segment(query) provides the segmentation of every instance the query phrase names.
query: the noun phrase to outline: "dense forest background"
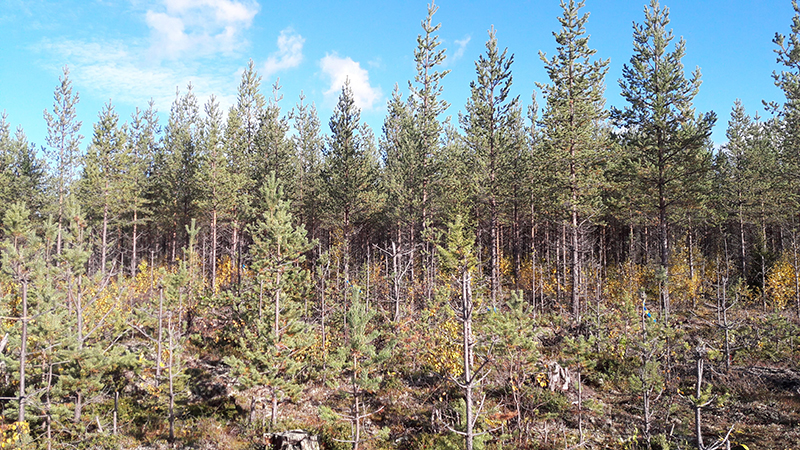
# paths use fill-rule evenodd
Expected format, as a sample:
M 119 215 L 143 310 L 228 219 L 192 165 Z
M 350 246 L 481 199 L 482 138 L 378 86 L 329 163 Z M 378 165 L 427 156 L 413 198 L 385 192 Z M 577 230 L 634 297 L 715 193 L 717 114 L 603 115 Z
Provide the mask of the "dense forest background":
M 773 39 L 779 65 L 773 80 L 787 95 L 784 103 L 767 104 L 764 118 L 735 103 L 727 121 L 727 144 L 715 149 L 709 137 L 718 115 L 692 107 L 702 76 L 683 67 L 684 41 L 673 39 L 667 8 L 652 0 L 633 32 L 633 54 L 619 82 L 627 107 L 606 109 L 604 90 L 608 62 L 594 53 L 585 30 L 583 2 L 563 1 L 554 55 L 540 55 L 549 77 L 527 106 L 509 95 L 514 58 L 490 32 L 463 110 L 456 116 L 441 98 L 444 56 L 431 2 L 414 53 L 418 75 L 392 94 L 381 131 L 364 125 L 347 82 L 326 128 L 304 97 L 288 108 L 278 85 L 264 86 L 252 62 L 243 73 L 235 106 L 223 112 L 215 98 L 200 106 L 191 85 L 177 94 L 165 124 L 151 105 L 124 120 L 110 103 L 100 112 L 91 137 L 80 136 L 75 110 L 79 100 L 65 67 L 45 117 L 49 133 L 41 152 L 3 116 L 0 125 L 1 305 L 0 340 L 0 435 L 3 448 L 155 448 L 168 445 L 190 448 L 264 448 L 271 432 L 302 427 L 319 435 L 324 448 L 703 448 L 790 448 L 800 442 L 800 375 L 797 339 L 800 320 L 800 9 L 796 6 L 790 34 Z

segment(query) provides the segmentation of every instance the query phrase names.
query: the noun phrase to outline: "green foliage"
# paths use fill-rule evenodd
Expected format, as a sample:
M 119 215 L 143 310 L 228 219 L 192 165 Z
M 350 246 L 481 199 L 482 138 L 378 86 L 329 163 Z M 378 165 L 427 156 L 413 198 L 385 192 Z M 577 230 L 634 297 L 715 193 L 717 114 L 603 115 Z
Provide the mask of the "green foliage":
M 305 260 L 304 253 L 316 245 L 307 240 L 304 226 L 294 226 L 289 202 L 284 199 L 282 189 L 273 171 L 267 176 L 261 188 L 260 218 L 250 229 L 254 242 L 250 249 L 253 261 L 253 268 L 261 285 L 258 308 L 251 304 L 242 317 L 243 322 L 239 330 L 236 353 L 225 357 L 225 361 L 232 369 L 232 374 L 237 377 L 237 390 L 249 390 L 252 397 L 258 389 L 266 389 L 274 402 L 294 397 L 300 389 L 298 373 L 307 365 L 300 353 L 311 345 L 312 337 L 306 324 L 299 320 L 300 311 L 296 301 L 304 292 L 309 279 L 308 271 L 301 266 Z M 264 291 L 272 301 L 274 314 L 272 321 L 264 319 L 262 302 Z
M 341 414 L 351 425 L 350 441 L 355 445 L 364 438 L 361 429 L 363 420 L 376 411 L 370 409 L 370 399 L 380 388 L 385 370 L 384 364 L 390 359 L 394 345 L 393 341 L 382 335 L 371 322 L 375 315 L 374 310 L 368 310 L 365 303 L 361 300 L 360 289 L 356 286 L 352 287 L 352 299 L 346 314 L 346 339 L 331 356 L 328 362 L 332 373 L 340 374 L 335 378 L 331 377 L 330 381 L 335 384 L 340 391 L 347 394 L 350 400 L 350 406 L 347 414 Z
M 266 105 L 260 112 L 258 119 L 258 129 L 254 138 L 255 152 L 253 179 L 257 191 L 261 189 L 261 183 L 272 173 L 286 188 L 286 192 L 293 197 L 297 190 L 299 162 L 293 146 L 287 135 L 289 128 L 288 118 L 282 115 L 279 103 L 283 96 L 279 93 L 280 87 L 277 81 L 273 86 L 273 92 Z M 290 202 L 295 198 L 289 198 Z
M 298 159 L 298 188 L 296 194 L 299 213 L 297 217 L 305 224 L 310 234 L 314 236 L 315 228 L 319 226 L 319 212 L 316 207 L 320 198 L 320 179 L 321 161 L 324 144 L 324 140 L 321 133 L 320 122 L 315 105 L 304 103 L 305 97 L 301 92 L 300 100 L 290 115 L 294 120 L 295 134 L 291 137 L 294 151 Z
M 69 78 L 69 69 L 66 65 L 63 69 L 63 75 L 59 77 L 59 83 L 54 92 L 53 114 L 45 110 L 44 115 L 48 130 L 46 141 L 48 147 L 46 151 L 48 157 L 54 167 L 53 181 L 58 199 L 57 217 L 59 226 L 59 233 L 56 252 L 60 252 L 61 230 L 63 215 L 64 200 L 71 189 L 76 173 L 80 158 L 80 143 L 83 137 L 80 133 L 82 122 L 77 120 L 77 113 L 76 109 L 79 98 L 77 92 L 73 93 L 71 80 Z
M 153 209 L 160 211 L 160 226 L 174 234 L 169 246 L 172 253 L 177 259 L 179 251 L 189 239 L 184 229 L 197 214 L 198 203 L 201 196 L 199 170 L 201 158 L 200 145 L 200 136 L 202 128 L 197 100 L 191 83 L 183 95 L 176 89 L 176 97 L 171 107 L 168 122 L 164 130 L 163 139 L 154 157 L 152 172 L 154 183 L 149 194 L 153 200 Z
M 462 271 L 471 271 L 476 267 L 478 262 L 474 250 L 474 243 L 473 234 L 467 230 L 466 225 L 462 216 L 458 215 L 453 222 L 448 224 L 448 233 L 445 242 L 446 247 L 437 246 L 438 253 L 441 260 L 441 267 L 448 273 L 455 273 L 458 277 Z
M 18 126 L 12 138 L 6 114 L 0 114 L 0 217 L 4 216 L 7 209 L 17 201 L 24 201 L 29 209 L 40 210 L 45 199 L 46 184 L 45 162 L 36 155 L 35 147 L 29 144 L 22 128 Z
M 322 178 L 323 204 L 328 224 L 333 228 L 342 230 L 347 246 L 352 238 L 352 226 L 366 220 L 375 206 L 375 200 L 377 177 L 377 163 L 372 134 L 360 124 L 360 110 L 355 105 L 352 89 L 348 80 L 343 87 L 339 100 L 330 121 L 332 135 L 323 151 L 324 158 L 321 173 Z
M 735 361 L 742 364 L 753 364 L 753 361 L 769 361 L 773 363 L 786 363 L 796 365 L 800 362 L 800 354 L 797 350 L 796 340 L 800 332 L 800 326 L 779 312 L 766 315 L 754 315 L 747 320 L 746 325 L 741 328 L 736 336 L 736 346 L 742 348 L 736 352 Z
M 588 45 L 589 38 L 585 28 L 590 13 L 579 13 L 585 1 L 561 1 L 563 15 L 558 18 L 562 29 L 554 34 L 557 45 L 557 54 L 549 59 L 540 51 L 540 57 L 545 65 L 551 84 L 538 83 L 547 102 L 540 121 L 543 150 L 547 156 L 547 183 L 551 184 L 554 190 L 570 197 L 553 199 L 556 206 L 575 208 L 581 217 L 596 215 L 601 206 L 599 202 L 599 189 L 602 184 L 602 164 L 607 156 L 605 131 L 601 126 L 601 121 L 606 118 L 604 91 L 604 78 L 607 73 L 609 60 L 591 60 L 597 52 Z
M 623 152 L 614 170 L 620 190 L 631 213 L 643 214 L 645 219 L 658 224 L 659 261 L 664 277 L 659 285 L 662 320 L 669 320 L 670 308 L 669 285 L 669 263 L 671 236 L 668 230 L 678 211 L 682 211 L 691 217 L 690 212 L 703 209 L 709 184 L 708 174 L 711 167 L 710 134 L 716 119 L 716 113 L 696 114 L 692 101 L 699 91 L 701 80 L 699 67 L 686 79 L 682 59 L 685 54 L 685 42 L 683 38 L 670 50 L 674 35 L 668 28 L 669 9 L 652 0 L 645 10 L 645 23 L 634 24 L 634 54 L 629 63 L 624 66 L 620 84 L 622 96 L 630 105 L 623 109 L 612 108 L 611 117 L 615 126 L 622 130 L 620 134 Z
M 341 373 L 342 387 L 353 396 L 360 396 L 366 393 L 373 393 L 377 391 L 383 378 L 382 365 L 391 355 L 394 342 L 383 340 L 380 331 L 371 322 L 376 314 L 374 310 L 368 310 L 365 303 L 361 299 L 359 287 L 352 287 L 352 300 L 346 314 L 347 334 L 345 341 L 334 353 L 329 361 L 331 369 L 335 372 Z
M 776 103 L 769 104 L 772 110 L 779 113 L 780 122 L 779 133 L 780 137 L 779 156 L 781 171 L 793 188 L 785 191 L 785 201 L 796 208 L 797 203 L 797 176 L 800 171 L 800 166 L 798 162 L 798 152 L 800 139 L 800 8 L 796 1 L 791 1 L 795 13 L 793 17 L 789 35 L 776 33 L 773 42 L 776 46 L 777 61 L 782 67 L 780 71 L 773 72 L 773 77 L 776 86 L 782 90 L 785 96 L 783 106 Z

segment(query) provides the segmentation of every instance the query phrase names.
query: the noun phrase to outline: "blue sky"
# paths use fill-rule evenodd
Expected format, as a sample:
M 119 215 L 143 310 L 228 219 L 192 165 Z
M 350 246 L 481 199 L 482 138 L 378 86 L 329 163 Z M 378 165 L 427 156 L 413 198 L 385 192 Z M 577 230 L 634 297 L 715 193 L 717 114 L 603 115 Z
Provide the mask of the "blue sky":
M 308 101 L 317 105 L 324 132 L 343 79 L 349 76 L 363 117 L 379 135 L 388 100 L 396 83 L 404 94 L 415 73 L 413 55 L 427 1 L 297 1 L 291 2 L 244 0 L 0 0 L 0 111 L 5 111 L 12 126 L 22 125 L 31 142 L 43 145 L 47 129 L 41 112 L 52 109 L 53 92 L 64 64 L 70 67 L 72 83 L 81 96 L 77 114 L 83 122 L 84 146 L 89 142 L 93 124 L 104 103 L 110 100 L 124 120 L 153 97 L 164 124 L 177 87 L 183 92 L 190 81 L 202 104 L 213 93 L 226 108 L 234 103 L 241 72 L 251 58 L 264 78 L 261 91 L 269 95 L 273 81 L 280 77 L 283 111 L 288 112 L 303 91 Z M 712 138 L 718 144 L 725 142 L 725 130 L 734 99 L 741 98 L 748 112 L 764 114 L 761 99 L 782 101 L 782 93 L 774 86 L 771 75 L 777 67 L 772 40 L 775 32 L 788 33 L 793 12 L 790 0 L 666 0 L 674 33 L 687 39 L 687 54 L 683 61 L 688 71 L 700 66 L 704 82 L 694 104 L 698 111 L 714 110 L 720 116 Z M 515 55 L 513 92 L 527 105 L 537 83 L 548 81 L 538 52 L 554 53 L 555 43 L 552 35 L 561 11 L 557 0 L 501 1 L 465 0 L 439 0 L 435 20 L 442 23 L 439 35 L 448 54 L 444 67 L 452 71 L 443 81 L 444 98 L 452 104 L 447 112 L 455 121 L 469 95 L 469 82 L 475 78 L 474 62 L 483 51 L 489 27 L 496 27 L 499 45 Z M 645 0 L 588 0 L 584 11 L 591 12 L 587 28 L 598 57 L 610 59 L 606 96 L 608 105 L 625 106 L 619 94 L 618 80 L 632 53 L 632 22 L 642 22 Z

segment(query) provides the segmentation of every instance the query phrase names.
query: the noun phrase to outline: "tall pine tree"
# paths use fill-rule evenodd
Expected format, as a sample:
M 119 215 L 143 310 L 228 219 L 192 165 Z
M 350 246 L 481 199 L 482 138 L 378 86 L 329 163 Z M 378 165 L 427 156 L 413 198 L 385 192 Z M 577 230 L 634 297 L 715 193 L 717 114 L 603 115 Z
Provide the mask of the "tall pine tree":
M 360 109 L 356 106 L 349 80 L 344 85 L 329 125 L 332 133 L 323 152 L 324 160 L 321 173 L 327 224 L 335 233 L 341 233 L 341 241 L 344 246 L 344 275 L 349 278 L 350 270 L 351 246 L 357 226 L 363 224 L 370 214 L 373 206 L 370 201 L 376 190 L 377 176 L 377 163 L 374 148 L 369 141 L 371 133 L 366 136 L 360 122 Z
M 470 83 L 471 96 L 466 105 L 466 114 L 461 117 L 461 122 L 466 134 L 466 141 L 476 155 L 478 177 L 477 184 L 483 187 L 479 193 L 479 200 L 488 210 L 490 245 L 490 297 L 492 304 L 496 306 L 501 287 L 500 260 L 502 256 L 500 246 L 500 207 L 505 196 L 503 175 L 516 155 L 512 122 L 515 114 L 519 115 L 519 97 L 509 98 L 509 93 L 512 82 L 511 66 L 513 62 L 513 55 L 507 57 L 507 49 L 500 52 L 497 45 L 496 31 L 491 27 L 486 45 L 486 55 L 481 55 L 476 63 L 477 80 Z
M 629 189 L 636 190 L 641 205 L 657 223 L 660 272 L 660 299 L 665 321 L 670 315 L 669 280 L 670 233 L 669 224 L 675 210 L 697 196 L 702 180 L 710 168 L 709 136 L 716 121 L 716 113 L 696 114 L 692 103 L 701 84 L 699 67 L 687 80 L 681 60 L 685 54 L 685 42 L 682 38 L 670 51 L 670 44 L 674 37 L 672 31 L 667 29 L 669 22 L 669 9 L 660 6 L 657 0 L 652 0 L 645 10 L 645 21 L 641 24 L 634 24 L 634 54 L 629 63 L 623 67 L 623 76 L 620 82 L 623 98 L 630 104 L 622 110 L 612 109 L 612 120 L 622 130 L 627 159 L 632 170 L 629 174 Z
M 572 316 L 579 320 L 580 316 L 581 270 L 581 256 L 582 252 L 579 225 L 584 219 L 596 216 L 599 208 L 599 188 L 601 176 L 599 168 L 604 146 L 600 122 L 606 115 L 604 108 L 604 78 L 607 71 L 608 60 L 592 61 L 596 51 L 589 47 L 585 26 L 590 13 L 581 14 L 580 10 L 584 5 L 584 1 L 571 0 L 567 3 L 562 0 L 563 15 L 558 18 L 562 29 L 554 34 L 557 45 L 557 54 L 549 59 L 541 53 L 551 84 L 539 84 L 547 101 L 541 120 L 544 137 L 543 143 L 555 167 L 554 178 L 566 194 L 563 203 L 567 213 L 570 227 L 572 292 L 571 297 Z
M 43 114 L 46 121 L 48 130 L 46 141 L 48 148 L 48 156 L 54 166 L 53 180 L 58 198 L 57 211 L 58 233 L 56 247 L 56 253 L 60 255 L 61 249 L 64 209 L 65 201 L 75 177 L 80 155 L 80 144 L 83 138 L 80 132 L 82 122 L 77 119 L 76 107 L 79 100 L 78 92 L 73 93 L 72 83 L 69 77 L 69 69 L 66 65 L 63 69 L 63 75 L 59 77 L 59 83 L 54 92 L 53 114 L 45 110 Z

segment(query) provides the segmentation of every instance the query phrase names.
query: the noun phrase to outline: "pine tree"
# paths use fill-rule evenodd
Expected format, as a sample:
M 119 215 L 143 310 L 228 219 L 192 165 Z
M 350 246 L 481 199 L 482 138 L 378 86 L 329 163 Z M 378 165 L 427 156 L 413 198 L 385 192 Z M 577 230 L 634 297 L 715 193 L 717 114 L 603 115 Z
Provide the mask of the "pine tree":
M 440 184 L 441 171 L 439 162 L 443 125 L 439 117 L 449 107 L 448 103 L 440 98 L 443 90 L 440 83 L 450 70 L 439 70 L 446 57 L 445 49 L 439 48 L 442 42 L 437 34 L 442 24 L 433 24 L 433 17 L 439 8 L 432 1 L 427 8 L 427 17 L 421 22 L 422 32 L 417 38 L 417 47 L 413 53 L 417 71 L 413 81 L 408 82 L 409 96 L 404 102 L 397 86 L 388 105 L 389 111 L 383 127 L 381 151 L 385 168 L 385 183 L 388 193 L 388 214 L 393 223 L 396 247 L 402 249 L 412 263 L 409 277 L 415 278 L 417 247 L 423 247 L 424 286 L 425 294 L 429 299 L 433 291 L 433 256 L 431 228 L 433 224 L 435 204 L 438 190 L 443 188 Z M 442 200 L 444 204 L 449 206 L 447 200 Z
M 360 123 L 360 110 L 355 105 L 352 91 L 348 80 L 343 87 L 338 103 L 330 120 L 330 127 L 332 134 L 323 152 L 324 160 L 321 173 L 324 196 L 324 207 L 329 227 L 340 233 L 344 247 L 344 276 L 349 278 L 350 272 L 351 243 L 353 242 L 355 227 L 364 223 L 367 219 L 373 206 L 369 201 L 375 192 L 377 180 L 377 168 L 376 155 Z
M 200 230 L 196 225 L 196 219 L 191 219 L 189 225 L 185 225 L 185 231 L 188 239 L 187 246 L 183 248 L 183 254 L 175 271 L 164 277 L 165 306 L 159 313 L 166 315 L 166 348 L 167 358 L 164 362 L 167 378 L 167 406 L 166 417 L 168 424 L 168 437 L 171 444 L 175 442 L 175 421 L 180 416 L 176 410 L 177 404 L 185 402 L 188 391 L 186 385 L 189 375 L 186 370 L 186 344 L 191 327 L 192 305 L 196 300 L 201 290 L 203 282 L 202 275 L 199 271 L 199 257 L 196 250 L 197 238 Z M 159 323 L 163 320 L 159 316 Z
M 590 13 L 579 14 L 585 2 L 572 0 L 566 3 L 562 0 L 563 16 L 558 18 L 562 28 L 558 33 L 554 33 L 557 45 L 557 54 L 548 60 L 544 53 L 540 53 L 552 85 L 539 84 L 547 101 L 541 120 L 544 137 L 543 143 L 556 168 L 555 172 L 556 182 L 568 194 L 563 203 L 568 211 L 571 239 L 571 265 L 570 270 L 572 277 L 571 308 L 573 316 L 580 321 L 581 271 L 580 259 L 582 254 L 579 224 L 585 218 L 596 216 L 599 208 L 600 163 L 604 144 L 599 122 L 607 116 L 604 110 L 604 77 L 607 72 L 608 60 L 591 61 L 596 51 L 589 48 L 585 26 Z
M 227 358 L 226 363 L 230 365 L 239 377 L 241 390 L 267 388 L 272 404 L 270 427 L 274 427 L 278 411 L 278 403 L 281 397 L 292 397 L 300 388 L 295 378 L 303 365 L 297 359 L 297 353 L 307 346 L 310 337 L 306 325 L 299 321 L 299 309 L 296 301 L 303 294 L 310 279 L 308 270 L 303 267 L 306 252 L 316 244 L 307 240 L 304 225 L 295 226 L 290 210 L 290 202 L 284 198 L 283 190 L 273 171 L 267 177 L 261 189 L 259 210 L 261 215 L 249 230 L 254 241 L 250 249 L 254 271 L 264 290 L 273 299 L 273 311 L 272 320 L 265 320 L 261 293 L 256 315 L 254 310 L 248 321 L 253 326 L 244 326 L 238 344 L 240 355 Z M 251 402 L 251 422 L 254 412 L 254 402 Z
M 301 268 L 305 258 L 304 254 L 315 245 L 307 239 L 304 225 L 294 226 L 289 201 L 284 199 L 283 189 L 273 171 L 267 177 L 261 191 L 261 217 L 250 229 L 254 241 L 251 250 L 254 269 L 261 280 L 267 283 L 267 291 L 273 293 L 275 308 L 273 333 L 277 342 L 280 338 L 280 314 L 282 301 L 298 282 L 297 277 L 305 278 L 308 274 L 306 270 Z
M 488 209 L 490 244 L 490 297 L 492 304 L 496 307 L 501 288 L 500 260 L 502 256 L 500 246 L 500 214 L 501 204 L 505 195 L 502 175 L 513 161 L 516 154 L 511 125 L 515 114 L 519 113 L 518 97 L 509 98 L 509 93 L 512 82 L 511 67 L 513 63 L 513 55 L 507 57 L 507 48 L 500 53 L 497 46 L 496 31 L 491 27 L 486 45 L 486 55 L 481 55 L 476 63 L 477 80 L 470 83 L 471 96 L 466 105 L 466 114 L 461 117 L 461 122 L 466 134 L 466 141 L 476 154 L 478 178 L 476 182 L 484 189 L 478 194 L 481 201 Z
M 536 324 L 531 313 L 531 307 L 524 299 L 521 291 L 512 291 L 506 303 L 506 308 L 495 311 L 485 320 L 483 326 L 492 344 L 492 360 L 498 374 L 497 379 L 502 380 L 506 392 L 510 392 L 516 414 L 516 428 L 521 431 L 523 424 L 525 412 L 523 408 L 525 396 L 530 394 L 525 390 L 529 380 L 535 377 L 536 365 L 540 358 Z
M 697 196 L 703 178 L 710 168 L 709 136 L 717 118 L 714 112 L 696 115 L 692 102 L 701 84 L 699 68 L 687 80 L 681 60 L 685 53 L 685 42 L 682 38 L 670 52 L 669 47 L 673 37 L 672 31 L 666 28 L 669 23 L 669 9 L 660 6 L 657 0 L 652 0 L 646 9 L 644 24 L 634 24 L 634 54 L 629 64 L 625 64 L 620 84 L 622 95 L 630 105 L 623 110 L 612 109 L 612 118 L 616 126 L 622 128 L 628 158 L 633 171 L 629 176 L 631 189 L 636 190 L 642 205 L 657 221 L 660 256 L 661 302 L 664 318 L 668 321 L 670 310 L 669 287 L 669 223 L 675 210 Z
M 255 163 L 254 186 L 257 192 L 269 173 L 274 172 L 279 181 L 286 187 L 286 191 L 292 195 L 297 191 L 297 172 L 298 166 L 297 155 L 293 152 L 293 148 L 287 134 L 290 127 L 287 116 L 281 116 L 281 110 L 279 104 L 283 97 L 280 93 L 280 86 L 277 80 L 273 87 L 273 92 L 266 106 L 259 117 L 259 127 L 255 139 L 256 158 Z
M 235 269 L 234 277 L 237 287 L 241 285 L 242 244 L 243 240 L 242 233 L 250 213 L 251 203 L 257 194 L 255 181 L 257 168 L 256 139 L 266 101 L 260 90 L 262 77 L 256 72 L 254 62 L 250 60 L 247 68 L 243 73 L 238 89 L 237 104 L 229 110 L 225 131 L 225 149 L 231 169 L 232 189 L 236 194 L 229 202 L 231 221 L 230 257 Z
M 772 103 L 768 105 L 770 110 L 777 113 L 773 135 L 777 157 L 778 176 L 772 175 L 769 179 L 777 179 L 781 187 L 776 198 L 781 204 L 777 212 L 796 211 L 800 202 L 800 53 L 800 6 L 793 0 L 792 5 L 795 12 L 788 36 L 776 32 L 773 42 L 776 46 L 777 61 L 782 67 L 780 71 L 773 72 L 774 84 L 784 92 L 785 100 L 782 105 Z M 796 237 L 800 218 L 795 214 L 790 214 L 791 218 L 781 214 L 783 221 L 792 225 L 792 249 L 795 273 L 798 269 Z M 762 262 L 766 255 L 766 240 L 763 241 L 761 255 Z M 800 293 L 796 299 L 798 314 L 800 314 Z M 762 230 L 762 236 L 766 234 Z
M 60 258 L 59 275 L 65 287 L 66 307 L 53 308 L 43 317 L 40 334 L 46 337 L 45 345 L 40 345 L 42 354 L 47 355 L 47 379 L 46 386 L 47 400 L 45 410 L 49 435 L 53 433 L 75 440 L 88 440 L 103 434 L 102 428 L 90 433 L 91 421 L 98 408 L 105 409 L 99 404 L 108 399 L 106 389 L 111 387 L 114 373 L 135 367 L 134 357 L 123 346 L 108 342 L 108 337 L 104 332 L 118 334 L 124 331 L 112 323 L 113 312 L 122 310 L 121 299 L 113 294 L 111 275 L 99 273 L 93 275 L 87 274 L 86 269 L 91 253 L 87 235 L 88 224 L 75 199 L 71 195 L 67 200 L 64 245 Z M 72 332 L 63 333 L 66 328 Z
M 453 281 L 455 296 L 451 303 L 457 319 L 461 324 L 461 342 L 463 362 L 461 379 L 457 381 L 458 386 L 463 390 L 465 406 L 464 431 L 452 429 L 456 433 L 464 436 L 466 450 L 472 450 L 475 438 L 479 435 L 475 430 L 478 415 L 475 410 L 473 397 L 486 375 L 482 373 L 483 363 L 479 368 L 475 368 L 475 348 L 477 344 L 473 327 L 476 300 L 473 296 L 472 277 L 478 263 L 474 250 L 474 239 L 466 229 L 461 216 L 457 216 L 454 222 L 449 223 L 445 246 L 438 246 L 437 251 L 443 268 L 451 277 Z
M 49 147 L 48 156 L 53 161 L 55 173 L 53 175 L 58 197 L 58 209 L 57 213 L 58 233 L 56 248 L 56 253 L 60 254 L 61 250 L 64 204 L 67 195 L 70 191 L 71 187 L 79 161 L 79 147 L 83 137 L 80 133 L 82 122 L 77 120 L 76 108 L 79 98 L 77 92 L 73 94 L 72 85 L 69 75 L 69 68 L 65 66 L 54 93 L 54 102 L 52 114 L 45 109 L 44 114 L 48 130 L 46 142 Z
M 176 98 L 171 107 L 168 123 L 164 131 L 163 142 L 156 157 L 154 178 L 157 182 L 155 207 L 162 212 L 162 226 L 169 233 L 170 261 L 176 261 L 178 249 L 182 247 L 179 242 L 186 237 L 183 231 L 191 219 L 196 216 L 200 189 L 198 177 L 200 132 L 202 124 L 200 120 L 197 100 L 190 83 L 185 94 L 176 91 Z
M 36 397 L 30 399 L 26 386 L 28 371 L 28 356 L 29 323 L 31 322 L 32 300 L 42 276 L 44 258 L 42 242 L 30 220 L 30 211 L 20 202 L 16 202 L 6 213 L 3 220 L 5 238 L 0 248 L 2 259 L 0 266 L 5 274 L 10 277 L 14 287 L 12 292 L 17 308 L 19 331 L 14 333 L 19 346 L 18 360 L 10 362 L 9 366 L 18 365 L 18 424 L 26 421 L 26 405 Z
M 234 180 L 231 174 L 231 168 L 224 149 L 222 113 L 219 108 L 219 103 L 213 95 L 204 106 L 206 116 L 203 121 L 201 144 L 201 159 L 202 163 L 199 169 L 200 184 L 203 190 L 200 208 L 209 214 L 211 241 L 210 255 L 211 271 L 211 291 L 216 293 L 217 285 L 217 265 L 219 241 L 219 222 L 229 220 L 227 205 L 231 198 L 235 197 L 234 186 Z
M 508 137 L 509 145 L 505 167 L 501 174 L 502 184 L 504 188 L 506 207 L 504 213 L 511 225 L 511 249 L 513 260 L 514 289 L 520 290 L 522 285 L 523 228 L 531 205 L 533 185 L 528 180 L 532 174 L 532 161 L 530 135 L 521 110 L 521 104 L 511 111 L 511 119 L 509 123 Z
M 782 106 L 775 103 L 767 105 L 774 111 L 778 112 L 784 128 L 782 151 L 785 157 L 785 163 L 789 164 L 795 178 L 798 172 L 798 155 L 800 147 L 800 53 L 800 7 L 794 0 L 792 3 L 795 14 L 792 20 L 791 31 L 788 36 L 776 32 L 773 42 L 778 48 L 774 50 L 777 55 L 777 62 L 783 66 L 783 70 L 773 72 L 773 78 L 776 86 L 783 91 L 786 99 Z
M 414 185 L 418 171 L 412 159 L 413 149 L 414 125 L 408 103 L 403 100 L 396 84 L 391 99 L 387 102 L 388 110 L 382 129 L 383 133 L 379 145 L 383 165 L 382 182 L 387 194 L 386 210 L 385 212 L 393 227 L 384 251 L 392 260 L 391 278 L 392 282 L 392 297 L 394 304 L 394 321 L 399 320 L 402 297 L 405 290 L 400 287 L 407 283 L 406 278 L 414 263 L 413 232 L 418 202 L 416 198 L 419 192 Z
M 787 204 L 792 196 L 788 181 L 780 175 L 785 165 L 781 164 L 779 151 L 773 143 L 773 131 L 775 124 L 750 117 L 738 100 L 733 108 L 726 133 L 728 142 L 717 156 L 715 161 L 719 171 L 724 171 L 720 189 L 721 200 L 724 210 L 719 212 L 724 216 L 731 216 L 736 219 L 738 231 L 740 270 L 745 281 L 755 281 L 748 278 L 756 267 L 748 267 L 749 254 L 754 250 L 758 260 L 761 286 L 765 286 L 767 266 L 767 228 L 771 223 L 780 222 L 789 218 L 784 212 L 791 209 Z M 749 230 L 756 230 L 752 242 L 748 244 Z
M 291 137 L 295 154 L 298 159 L 298 183 L 297 206 L 293 209 L 299 212 L 298 216 L 305 225 L 311 238 L 317 237 L 316 231 L 319 226 L 320 217 L 317 209 L 320 193 L 320 182 L 319 178 L 324 141 L 321 132 L 320 123 L 315 105 L 305 103 L 305 97 L 301 91 L 300 99 L 290 116 L 294 121 L 295 134 Z
M 258 131 L 263 110 L 266 105 L 266 101 L 263 95 L 260 91 L 260 86 L 262 78 L 257 72 L 253 60 L 249 60 L 247 69 L 243 72 L 241 81 L 238 90 L 236 110 L 240 122 L 241 142 L 236 143 L 241 147 L 241 153 L 251 157 L 255 154 L 256 138 Z
M 133 113 L 128 131 L 127 159 L 130 165 L 124 173 L 125 195 L 124 205 L 131 228 L 131 255 L 130 268 L 131 276 L 135 276 L 138 262 L 139 227 L 151 221 L 153 213 L 148 195 L 154 182 L 148 177 L 151 175 L 153 162 L 157 151 L 157 137 L 160 131 L 157 112 L 154 106 L 154 101 L 150 100 L 147 108 L 143 113 L 138 109 Z
M 339 347 L 330 360 L 331 369 L 342 377 L 339 387 L 351 397 L 350 411 L 343 416 L 351 423 L 351 438 L 348 442 L 353 444 L 353 450 L 358 450 L 361 442 L 366 439 L 362 437 L 364 420 L 383 409 L 370 410 L 366 394 L 376 392 L 382 380 L 382 366 L 391 357 L 392 342 L 385 340 L 380 349 L 377 344 L 381 337 L 380 333 L 371 322 L 377 312 L 368 308 L 361 299 L 360 290 L 355 284 L 352 288 L 352 301 L 346 313 L 347 338 L 345 343 Z
M 424 268 L 424 286 L 427 299 L 431 299 L 435 277 L 433 236 L 429 229 L 433 220 L 433 203 L 437 180 L 437 174 L 442 173 L 438 162 L 443 126 L 438 117 L 449 108 L 449 103 L 440 98 L 444 88 L 440 85 L 443 78 L 448 74 L 449 70 L 438 71 L 437 67 L 442 65 L 446 57 L 444 49 L 439 49 L 441 42 L 437 34 L 441 24 L 433 25 L 433 16 L 439 8 L 431 1 L 426 19 L 422 21 L 423 34 L 417 36 L 417 48 L 414 53 L 417 71 L 413 84 L 409 82 L 409 107 L 415 124 L 409 161 L 414 170 L 413 185 L 409 187 L 419 195 L 412 204 L 418 205 L 419 210 L 411 217 L 418 221 L 411 231 L 411 243 L 413 248 L 416 241 L 414 235 L 415 227 L 419 232 L 423 246 Z
M 21 200 L 25 202 L 27 207 L 32 210 L 41 211 L 45 203 L 46 189 L 46 180 L 45 162 L 37 157 L 35 147 L 29 144 L 22 128 L 18 127 L 12 137 L 6 114 L 1 114 L 0 119 L 0 215 L 4 215 L 6 210 L 17 201 Z
M 109 239 L 109 227 L 118 223 L 123 207 L 122 196 L 127 186 L 123 186 L 122 179 L 123 171 L 129 168 L 130 162 L 127 158 L 127 137 L 125 131 L 118 126 L 119 118 L 112 105 L 107 103 L 99 115 L 99 121 L 94 126 L 92 142 L 86 154 L 83 173 L 80 185 L 82 202 L 87 205 L 94 222 L 100 222 L 100 273 L 105 274 L 107 270 L 107 262 L 110 244 Z

